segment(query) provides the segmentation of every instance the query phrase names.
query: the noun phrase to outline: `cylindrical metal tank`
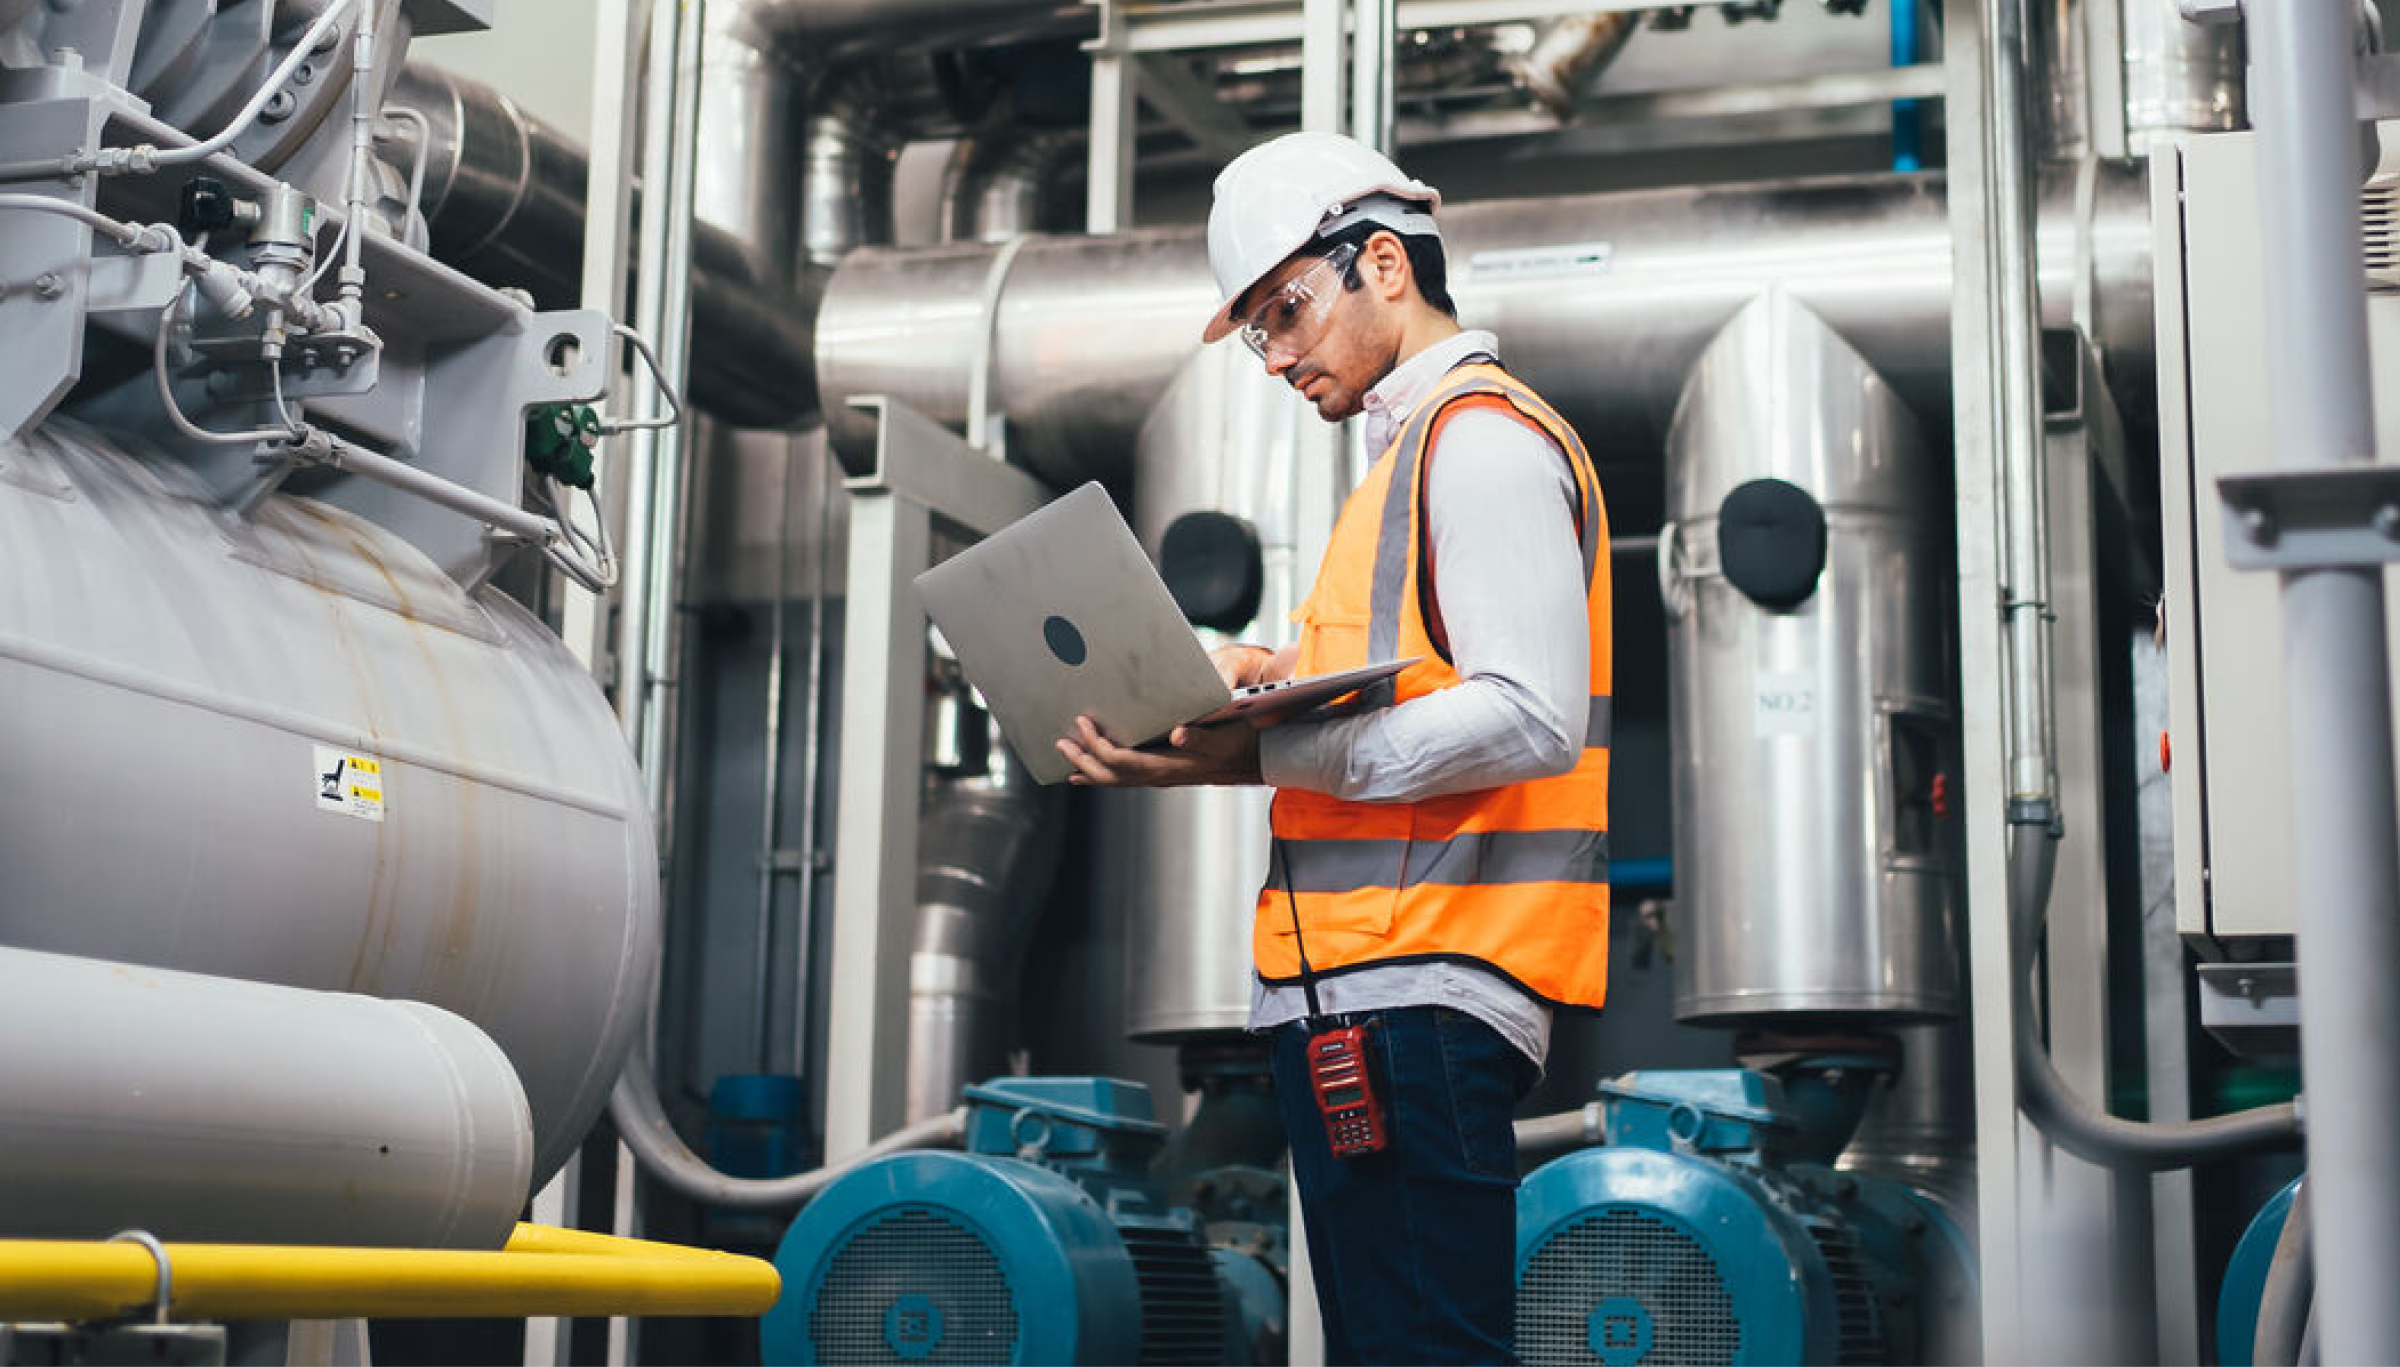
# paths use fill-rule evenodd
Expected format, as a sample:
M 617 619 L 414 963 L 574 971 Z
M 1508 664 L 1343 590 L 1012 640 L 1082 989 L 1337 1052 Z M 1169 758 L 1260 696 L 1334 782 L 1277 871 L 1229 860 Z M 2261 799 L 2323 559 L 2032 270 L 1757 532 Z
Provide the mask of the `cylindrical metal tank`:
M 1595 452 L 1655 452 L 1686 376 L 1710 338 L 1760 291 L 1780 286 L 1815 310 L 1925 415 L 1948 412 L 1954 283 L 1943 180 L 1935 174 L 1640 191 L 1446 206 L 1440 215 L 1462 322 L 1497 330 L 1510 368 L 1557 405 Z M 848 462 L 871 450 L 874 424 L 849 407 L 854 396 L 884 393 L 953 428 L 963 426 L 974 358 L 989 339 L 992 407 L 1010 418 L 1010 455 L 1058 485 L 1120 478 L 1154 401 L 1199 348 L 1198 332 L 1216 301 L 1198 226 L 1089 237 L 1028 238 L 1007 267 L 992 320 L 982 306 L 998 246 L 975 244 L 852 252 L 829 282 L 816 321 L 817 380 L 835 449 Z M 2062 320 L 2076 298 L 2076 263 L 2088 259 L 2093 274 L 2094 328 L 2124 395 L 2144 390 L 2153 365 L 2149 218 L 2141 171 L 2106 165 L 2099 171 L 2088 237 L 2074 223 L 2072 177 L 2046 180 L 2041 235 L 2045 306 Z
M 426 1001 L 470 1019 L 504 1050 L 522 1081 L 534 1121 L 536 1183 L 558 1168 L 597 1115 L 640 1020 L 657 953 L 658 873 L 652 826 L 638 773 L 597 686 L 552 632 L 496 590 L 463 591 L 412 546 L 373 524 L 305 497 L 271 495 L 246 518 L 218 509 L 176 460 L 60 420 L 0 447 L 0 719 L 1 944 L 294 986 Z
M 1203 509 L 1244 518 L 1261 541 L 1264 587 L 1257 616 L 1238 638 L 1259 644 L 1280 645 L 1293 635 L 1285 615 L 1306 596 L 1344 480 L 1331 444 L 1304 441 L 1309 428 L 1323 425 L 1286 387 L 1267 379 L 1247 350 L 1219 347 L 1195 354 L 1156 406 L 1137 441 L 1137 502 L 1131 523 L 1154 557 L 1168 526 L 1184 514 Z M 1181 1041 L 1246 1028 L 1253 975 L 1249 928 L 1267 864 L 1267 789 L 1234 787 L 1145 790 L 1098 794 L 1100 800 L 1128 804 L 1137 834 L 1124 965 L 1128 1035 L 1146 1041 Z
M 1795 298 L 1773 291 L 1746 307 L 1707 347 L 1679 401 L 1667 446 L 1667 515 L 1659 572 L 1668 609 L 1679 1017 L 1688 1021 L 1797 1016 L 1947 1016 L 1957 1007 L 1952 811 L 1958 777 L 1944 617 L 1946 522 L 1938 497 L 1938 461 L 1908 407 L 1851 346 Z M 1761 492 L 1815 507 L 1815 566 L 1793 574 L 1787 557 L 1807 553 L 1805 522 L 1765 521 L 1750 511 Z M 1777 590 L 1751 568 L 1769 550 L 1796 588 Z
M 487 1036 L 459 1016 L 419 1002 L 321 992 L 0 947 L 0 1117 L 0 1234 L 17 1238 L 100 1238 L 135 1227 L 172 1241 L 498 1248 L 508 1239 L 528 1191 L 533 1144 L 525 1095 L 508 1060 Z

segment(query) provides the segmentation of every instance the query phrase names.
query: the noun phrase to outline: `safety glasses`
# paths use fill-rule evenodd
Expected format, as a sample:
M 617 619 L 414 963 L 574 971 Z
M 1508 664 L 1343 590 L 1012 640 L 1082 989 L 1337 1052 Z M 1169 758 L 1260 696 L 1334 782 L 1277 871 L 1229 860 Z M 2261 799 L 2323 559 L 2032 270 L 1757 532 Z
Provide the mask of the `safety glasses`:
M 1342 244 L 1316 261 L 1313 265 L 1281 286 L 1237 329 L 1242 340 L 1262 361 L 1272 353 L 1293 357 L 1304 354 L 1319 341 L 1358 249 L 1354 244 Z

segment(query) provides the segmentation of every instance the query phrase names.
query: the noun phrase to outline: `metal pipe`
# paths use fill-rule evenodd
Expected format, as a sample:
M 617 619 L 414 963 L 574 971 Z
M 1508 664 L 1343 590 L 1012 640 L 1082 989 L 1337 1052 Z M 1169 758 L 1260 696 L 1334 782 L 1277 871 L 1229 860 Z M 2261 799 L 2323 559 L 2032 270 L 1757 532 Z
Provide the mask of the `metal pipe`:
M 1555 402 L 1596 450 L 1657 451 L 1686 375 L 1710 339 L 1761 290 L 1778 285 L 1827 321 L 1930 422 L 1948 413 L 1954 272 L 1940 177 L 1887 176 L 1446 205 L 1441 218 L 1463 321 L 1499 331 L 1513 366 Z M 1215 302 L 1200 229 L 1180 226 L 1097 238 L 1047 237 L 1028 241 L 1010 269 L 998 312 L 993 406 L 1011 415 L 1011 456 L 1058 485 L 1124 474 L 1149 411 L 1195 354 L 1197 325 Z M 836 451 L 847 462 L 871 450 L 874 427 L 846 410 L 851 397 L 883 392 L 954 428 L 964 421 L 972 357 L 986 321 L 976 305 L 995 247 L 960 244 L 910 250 L 864 249 L 846 258 L 827 287 L 816 330 L 819 385 Z M 2097 279 L 2095 328 L 2128 405 L 2139 401 L 2153 358 L 2148 207 L 2139 172 L 2109 165 L 2099 170 L 2090 240 Z M 2063 320 L 2072 294 L 2072 176 L 2047 180 L 2050 299 Z
M 562 539 L 556 521 L 473 490 L 407 462 L 403 462 L 341 439 L 325 436 L 328 446 L 324 464 L 436 504 L 483 523 L 515 539 L 537 547 L 547 547 Z M 296 444 L 306 445 L 309 437 L 295 438 Z M 311 437 L 324 434 L 305 428 Z
M 964 1141 L 966 1112 L 963 1106 L 894 1131 L 841 1161 L 809 1172 L 771 1179 L 743 1179 L 722 1174 L 688 1148 L 660 1107 L 647 1060 L 638 1048 L 628 1058 L 625 1070 L 611 1096 L 610 1117 L 646 1172 L 691 1200 L 714 1206 L 745 1209 L 793 1207 L 813 1198 L 842 1174 L 868 1160 L 905 1149 L 956 1147 Z
M 1583 89 L 1593 76 L 1613 61 L 1640 26 L 1641 18 L 1634 12 L 1608 11 L 1566 17 L 1550 24 L 1524 54 L 1507 59 L 1503 65 L 1512 79 L 1563 124 L 1572 120 Z
M 468 1020 L 423 1002 L 300 988 L 33 950 L 0 947 L 0 1036 L 18 1043 L 0 1056 L 0 1232 L 18 1238 L 86 1239 L 137 1224 L 164 1237 L 490 1248 L 505 1239 L 530 1183 L 535 1141 L 524 1088 L 501 1047 Z
M 1994 399 L 2002 509 L 2002 632 L 2007 671 L 2008 784 L 2010 802 L 2054 802 L 2052 684 L 2049 656 L 2047 523 L 2038 366 L 2039 293 L 2022 56 L 2024 41 L 2023 0 L 1982 0 L 1986 94 L 1984 190 L 1994 223 L 1990 346 L 1999 371 L 1999 390 Z
M 1048 201 L 1063 173 L 1083 151 L 1083 138 L 1065 131 L 1021 131 L 997 128 L 959 142 L 946 166 L 940 195 L 942 240 L 996 243 L 1058 226 Z
M 1387 156 L 1397 150 L 1394 143 L 1395 106 L 1394 99 L 1397 8 L 1395 0 L 1353 0 L 1351 46 L 1352 68 L 1352 137 Z
M 914 1120 L 955 1105 L 961 1087 L 1004 1070 L 1008 1045 L 1012 1043 L 1020 964 L 1055 874 L 1059 830 L 1055 795 L 1030 782 L 980 709 L 966 704 L 958 714 L 985 729 L 990 758 L 985 772 L 939 782 L 927 802 L 921 826 L 917 923 L 911 957 L 907 1113 Z
M 618 711 L 641 762 L 652 810 L 660 824 L 662 865 L 671 855 L 667 730 L 673 692 L 674 607 L 680 561 L 686 433 L 678 428 L 637 430 L 633 435 L 618 649 Z M 699 88 L 706 0 L 659 4 L 653 14 L 644 101 L 649 121 L 642 158 L 644 181 L 664 191 L 644 200 L 635 329 L 653 339 L 667 379 L 680 383 L 688 372 L 691 236 Z M 662 397 L 659 386 L 637 377 L 630 389 L 638 418 L 655 417 Z
M 1039 36 L 1086 35 L 1096 26 L 1096 9 L 1073 0 L 755 0 L 746 7 L 757 11 L 761 26 L 823 57 L 868 50 L 884 52 L 943 47 Z
M 1576 1110 L 1547 1116 L 1517 1120 L 1514 1127 L 1519 1169 L 1524 1170 L 1539 1162 L 1575 1148 L 1599 1145 L 1606 1142 L 1603 1107 L 1597 1102 L 1591 1102 Z
M 432 255 L 486 283 L 526 288 L 542 308 L 574 307 L 580 298 L 585 186 L 590 173 L 587 152 L 485 85 L 417 63 L 405 67 L 388 101 L 425 119 L 431 127 L 422 204 Z M 815 418 L 813 324 L 823 273 L 768 270 L 768 257 L 712 222 L 693 229 L 691 283 L 694 324 L 689 390 L 696 406 L 744 427 L 794 427 Z
M 2316 1113 L 2308 1137 L 2320 1324 L 2326 1361 L 2370 1361 L 2400 1342 L 2400 1302 L 2388 1285 L 2400 1256 L 2400 1085 L 2400 996 L 2391 991 L 2390 966 L 2400 960 L 2400 877 L 2382 568 L 2290 569 L 2281 574 L 2292 784 L 2291 813 L 2303 1070 Z M 2268 371 L 2281 465 L 2299 470 L 2371 463 L 2375 458 L 2358 194 L 2362 176 L 2354 86 L 2355 7 L 2319 0 L 2315 3 L 2248 5 L 2253 121 L 2257 129 Z
M 535 1315 L 760 1315 L 774 1303 L 782 1284 L 772 1262 L 708 1250 L 521 1224 L 501 1251 L 167 1243 L 162 1260 L 171 1273 L 171 1312 L 183 1320 L 507 1317 Z M 161 1257 L 136 1242 L 0 1241 L 0 1315 L 11 1320 L 107 1320 L 148 1310 L 161 1282 Z
M 793 982 L 797 985 L 792 1026 L 792 1054 L 796 1069 L 811 1056 L 808 993 L 812 986 L 815 911 L 820 855 L 817 837 L 819 792 L 823 781 L 823 709 L 827 626 L 826 601 L 831 579 L 832 495 L 835 467 L 828 451 L 819 446 L 816 533 L 817 562 L 810 600 L 808 661 L 802 741 L 798 884 L 794 918 Z
M 889 242 L 893 227 L 892 178 L 897 145 L 882 124 L 873 66 L 844 67 L 818 83 L 811 95 L 801 174 L 801 219 L 806 259 L 817 266 L 831 266 L 860 244 Z
M 796 244 L 800 233 L 800 200 L 792 170 L 806 76 L 759 27 L 757 6 L 721 0 L 708 12 L 702 55 L 697 164 L 694 173 L 694 217 L 726 231 L 751 263 L 754 279 L 779 282 L 801 274 Z
M 769 656 L 762 716 L 761 812 L 757 865 L 757 937 L 754 952 L 754 988 L 756 1065 L 761 1073 L 772 1072 L 771 1001 L 774 984 L 771 967 L 776 886 L 779 873 L 776 856 L 780 842 L 782 731 L 788 612 L 786 552 L 790 540 L 792 479 L 796 439 L 783 442 L 769 634 Z M 791 1070 L 799 1072 L 805 1056 L 795 1052 Z
M 2291 1148 L 2300 1141 L 2304 1128 L 2298 1103 L 2284 1103 L 2201 1120 L 2145 1123 L 2117 1118 L 2077 1095 L 2058 1072 L 2042 1040 L 2033 984 L 2039 969 L 2043 919 L 2055 866 L 2056 837 L 2046 829 L 2018 823 L 2011 830 L 2009 889 L 2012 943 L 2016 1077 L 2023 1111 L 2059 1148 L 2098 1165 L 2158 1172 L 2258 1151 Z

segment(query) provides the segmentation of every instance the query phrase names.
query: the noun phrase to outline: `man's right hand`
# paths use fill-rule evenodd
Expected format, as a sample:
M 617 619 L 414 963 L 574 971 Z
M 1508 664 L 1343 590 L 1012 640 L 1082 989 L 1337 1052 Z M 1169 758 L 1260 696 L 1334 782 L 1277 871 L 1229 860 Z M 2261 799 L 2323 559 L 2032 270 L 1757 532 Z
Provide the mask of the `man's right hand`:
M 1248 644 L 1239 644 L 1220 647 L 1211 652 L 1211 660 L 1228 687 L 1238 688 L 1282 681 L 1291 677 L 1296 663 L 1297 647 L 1295 643 L 1276 649 Z

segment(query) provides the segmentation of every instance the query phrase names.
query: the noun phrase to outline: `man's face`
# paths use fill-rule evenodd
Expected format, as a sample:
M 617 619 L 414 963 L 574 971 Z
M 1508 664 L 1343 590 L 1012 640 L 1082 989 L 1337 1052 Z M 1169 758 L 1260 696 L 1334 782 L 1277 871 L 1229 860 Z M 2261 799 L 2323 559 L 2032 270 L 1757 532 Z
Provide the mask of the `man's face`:
M 1382 337 L 1386 322 L 1371 289 L 1352 287 L 1347 279 L 1354 271 L 1375 270 L 1375 264 L 1345 245 L 1329 256 L 1301 255 L 1288 259 L 1244 295 L 1242 337 L 1264 362 L 1268 373 L 1284 380 L 1313 405 L 1325 421 L 1339 421 L 1359 412 L 1366 392 L 1389 371 L 1392 349 Z

